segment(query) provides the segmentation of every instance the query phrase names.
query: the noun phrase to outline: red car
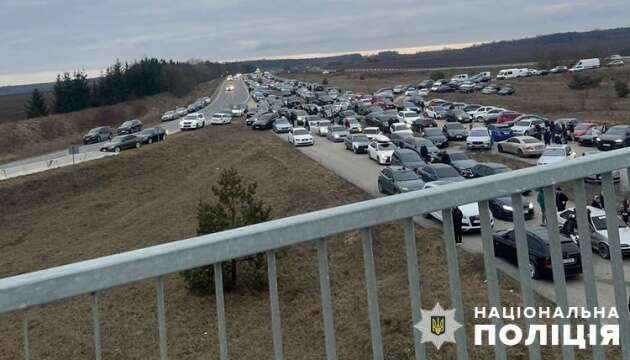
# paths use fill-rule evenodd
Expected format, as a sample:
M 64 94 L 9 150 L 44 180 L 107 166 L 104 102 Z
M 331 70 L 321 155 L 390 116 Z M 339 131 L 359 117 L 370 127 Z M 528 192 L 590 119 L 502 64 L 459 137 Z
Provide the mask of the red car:
M 586 134 L 589 130 L 597 125 L 593 123 L 579 123 L 575 126 L 574 131 L 574 135 L 576 138 Z
M 497 124 L 507 123 L 522 115 L 523 114 L 515 111 L 513 111 L 507 110 L 500 113 L 500 114 L 497 118 Z

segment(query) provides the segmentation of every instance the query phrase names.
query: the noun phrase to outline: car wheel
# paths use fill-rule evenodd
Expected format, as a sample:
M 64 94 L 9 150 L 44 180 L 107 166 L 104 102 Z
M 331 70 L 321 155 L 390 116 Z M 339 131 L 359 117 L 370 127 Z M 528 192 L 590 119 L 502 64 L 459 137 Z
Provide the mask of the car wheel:
M 99 142 L 99 144 L 102 140 L 100 135 L 98 136 L 97 137 L 97 142 Z
M 534 263 L 530 260 L 529 265 L 529 270 L 530 278 L 533 279 L 537 279 L 540 277 L 540 273 L 538 269 Z
M 119 148 L 121 147 L 116 147 L 114 150 L 115 153 L 119 153 L 121 149 Z
M 497 147 L 497 151 L 500 153 L 503 153 L 504 151 L 502 145 L 498 145 Z
M 608 245 L 607 245 L 604 243 L 600 243 L 598 246 L 598 252 L 601 258 L 608 259 L 610 258 L 610 253 Z
M 141 147 L 141 143 L 139 142 L 137 142 L 135 146 L 136 148 L 140 148 Z
M 353 153 L 357 154 L 358 152 L 356 147 L 353 147 L 352 152 L 353 150 Z
M 525 131 L 524 134 L 524 136 L 529 136 L 530 135 L 529 131 Z
M 524 153 L 523 153 L 522 149 L 518 149 L 517 153 L 519 157 L 524 157 Z

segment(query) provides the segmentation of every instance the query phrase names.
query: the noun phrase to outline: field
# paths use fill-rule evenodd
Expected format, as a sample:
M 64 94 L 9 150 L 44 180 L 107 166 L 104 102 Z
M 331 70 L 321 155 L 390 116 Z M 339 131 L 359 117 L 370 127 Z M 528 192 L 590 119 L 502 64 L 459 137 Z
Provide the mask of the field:
M 65 114 L 56 114 L 45 117 L 0 123 L 0 163 L 5 163 L 31 156 L 65 149 L 71 144 L 79 144 L 83 134 L 93 127 L 110 125 L 115 128 L 125 121 L 137 117 L 146 125 L 159 123 L 161 114 L 178 106 L 186 106 L 199 97 L 210 96 L 221 80 L 217 79 L 212 81 L 200 84 L 187 97 L 179 98 L 167 93 L 104 107 L 92 108 Z M 4 97 L 0 97 L 0 109 L 4 109 L 2 101 Z
M 6 95 L 0 96 L 0 124 L 13 121 L 25 119 L 26 118 L 25 107 L 27 103 L 31 96 L 31 94 L 21 94 L 19 95 Z M 49 97 L 50 93 L 44 93 L 44 97 L 45 96 Z
M 621 99 L 616 96 L 613 87 L 614 79 L 619 79 L 630 82 L 630 66 L 619 68 L 611 68 L 601 69 L 596 72 L 604 78 L 599 87 L 589 90 L 570 90 L 567 85 L 570 80 L 570 75 L 553 75 L 512 80 L 501 82 L 513 84 L 516 92 L 513 96 L 484 95 L 480 93 L 468 94 L 448 93 L 444 94 L 432 93 L 426 98 L 443 98 L 448 100 L 499 106 L 521 112 L 538 114 L 552 119 L 564 117 L 575 117 L 583 121 L 630 124 L 630 97 Z M 416 84 L 422 80 L 430 78 L 431 72 L 410 72 L 406 73 L 327 74 L 301 73 L 282 74 L 287 77 L 314 82 L 321 82 L 326 78 L 330 86 L 335 86 L 356 91 L 372 92 L 380 88 L 402 84 Z M 476 73 L 486 70 L 496 74 L 497 68 L 486 69 L 460 70 L 444 71 L 445 75 L 449 78 L 457 73 Z
M 232 164 L 243 175 L 259 183 L 259 196 L 273 207 L 273 217 L 277 218 L 368 199 L 367 195 L 272 135 L 250 131 L 239 123 L 226 127 L 212 127 L 106 159 L 2 182 L 0 188 L 3 205 L 0 209 L 0 248 L 6 256 L 0 258 L 0 277 L 12 275 L 194 236 L 196 229 L 196 205 L 200 199 L 211 199 L 211 188 L 221 168 Z M 279 286 L 283 327 L 285 357 L 289 359 L 321 359 L 324 355 L 316 250 L 313 243 L 291 248 L 278 259 Z M 365 359 L 371 357 L 361 246 L 357 232 L 331 237 L 329 247 L 338 354 L 340 359 Z M 104 358 L 158 358 L 154 280 L 104 291 L 100 296 Z M 391 359 L 411 359 L 413 355 L 410 331 L 411 322 L 407 286 L 403 233 L 401 225 L 389 224 L 375 228 L 375 256 L 385 350 Z M 214 297 L 191 296 L 178 274 L 166 277 L 167 327 L 170 357 L 174 359 L 218 358 Z M 89 298 L 84 296 L 28 311 L 33 358 L 62 359 L 89 358 L 92 350 Z M 225 295 L 230 355 L 237 359 L 269 358 L 272 354 L 268 294 L 242 286 Z M 444 306 L 450 306 L 443 240 L 439 231 L 416 228 L 424 308 L 432 307 L 438 301 Z M 483 263 L 479 257 L 460 252 L 460 268 L 464 290 L 468 337 L 472 339 L 472 307 L 486 304 Z M 8 314 L 0 322 L 0 359 L 20 358 L 20 314 Z M 519 304 L 518 285 L 502 277 L 502 301 L 511 307 Z M 471 358 L 490 358 L 494 349 L 490 347 L 470 347 Z M 429 357 L 438 359 L 454 357 L 453 345 L 439 352 L 428 346 Z M 525 347 L 516 347 L 509 350 L 509 357 L 525 357 Z M 559 352 L 547 347 L 544 358 L 555 359 Z M 581 352 L 579 358 L 588 358 L 590 354 Z

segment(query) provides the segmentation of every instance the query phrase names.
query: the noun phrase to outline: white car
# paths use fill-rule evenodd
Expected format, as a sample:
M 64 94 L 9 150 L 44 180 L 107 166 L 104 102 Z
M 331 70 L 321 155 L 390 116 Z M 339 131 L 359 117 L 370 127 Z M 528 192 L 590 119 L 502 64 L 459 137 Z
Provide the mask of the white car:
M 405 92 L 405 96 L 412 96 L 417 95 L 417 91 L 415 87 L 409 87 Z
M 391 163 L 391 157 L 396 149 L 395 143 L 390 142 L 388 138 L 383 138 L 377 137 L 376 140 L 371 142 L 368 146 L 368 154 L 369 158 L 376 161 L 381 165 L 387 165 Z M 386 139 L 388 141 L 382 141 Z
M 363 134 L 365 134 L 368 138 L 370 140 L 374 140 L 376 137 L 381 136 L 383 135 L 379 128 L 377 127 L 368 127 L 364 129 L 363 130 Z
M 599 255 L 603 258 L 606 259 L 610 257 L 610 251 L 609 246 L 605 211 L 601 209 L 589 206 L 587 206 L 587 214 L 591 215 L 588 217 L 589 227 L 591 234 L 591 244 L 592 248 L 597 250 Z M 618 218 L 620 247 L 623 255 L 630 255 L 630 228 L 624 223 L 622 219 Z M 575 208 L 569 208 L 564 211 L 558 213 L 558 223 L 562 227 L 569 217 L 575 216 Z
M 462 223 L 462 231 L 471 231 L 480 230 L 481 227 L 479 209 L 477 203 L 472 203 L 468 204 L 460 205 L 458 207 L 463 214 Z M 451 181 L 433 181 L 425 184 L 424 189 L 428 190 L 434 188 L 452 183 Z M 442 214 L 442 209 L 429 214 L 441 223 L 443 221 Z M 490 213 L 491 221 L 491 226 L 495 225 L 494 224 L 494 219 Z
M 477 127 L 470 130 L 468 137 L 466 139 L 466 149 L 491 149 L 493 142 L 489 132 L 486 128 Z
M 230 124 L 232 120 L 232 116 L 231 112 L 218 112 L 213 114 L 210 123 L 214 125 L 221 124 Z
M 322 120 L 312 124 L 309 123 L 310 130 L 313 134 L 317 134 L 319 136 L 324 137 L 327 135 L 328 131 L 328 127 L 331 126 L 331 122 L 328 120 Z
M 566 160 L 571 160 L 576 158 L 576 154 L 569 145 L 548 145 L 545 149 L 540 157 L 537 162 L 537 165 L 545 165 L 555 163 Z
M 413 134 L 413 132 L 410 128 L 410 125 L 401 122 L 392 123 L 390 127 L 390 133 L 394 134 L 395 133 L 408 133 Z
M 534 133 L 537 123 L 540 127 L 544 127 L 545 125 L 543 120 L 534 118 L 535 119 L 530 119 L 520 120 L 515 123 L 512 127 L 512 131 L 515 136 L 528 136 Z
M 420 119 L 420 115 L 417 112 L 413 111 L 399 111 L 397 115 L 397 118 L 399 122 L 407 124 L 410 126 L 415 121 Z
M 179 123 L 179 128 L 182 130 L 196 129 L 205 127 L 206 123 L 206 120 L 204 115 L 200 113 L 192 113 L 185 116 Z
M 302 127 L 298 127 L 290 130 L 288 136 L 288 142 L 295 146 L 299 146 L 314 145 L 314 140 L 312 136 L 309 131 Z
M 167 111 L 161 118 L 161 120 L 162 122 L 169 121 L 176 119 L 178 116 L 176 112 L 172 110 L 171 111 Z
M 468 114 L 471 115 L 472 119 L 479 122 L 483 121 L 488 112 L 492 110 L 497 109 L 497 107 L 491 106 L 482 106 L 473 111 L 469 111 Z
M 421 89 L 417 90 L 417 95 L 424 97 L 429 95 L 430 90 L 426 88 Z

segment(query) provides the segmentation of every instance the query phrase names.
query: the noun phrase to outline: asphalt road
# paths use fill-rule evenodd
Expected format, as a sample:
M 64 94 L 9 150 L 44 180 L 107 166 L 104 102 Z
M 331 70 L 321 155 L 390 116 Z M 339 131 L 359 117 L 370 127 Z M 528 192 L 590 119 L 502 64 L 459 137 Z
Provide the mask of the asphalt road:
M 315 136 L 315 145 L 307 147 L 298 147 L 299 151 L 333 171 L 346 180 L 362 189 L 375 197 L 384 196 L 378 192 L 377 185 L 378 174 L 383 167 L 368 158 L 366 154 L 358 155 L 346 150 L 343 143 L 334 143 L 324 138 Z M 610 262 L 594 254 L 593 263 L 598 292 L 599 306 L 614 306 L 614 290 L 612 284 L 612 276 Z M 581 276 L 566 279 L 568 296 L 570 306 L 586 306 L 585 292 Z M 535 280 L 533 285 L 535 291 L 551 301 L 555 301 L 555 292 L 551 278 L 547 279 Z M 482 254 L 482 244 L 479 232 L 464 235 L 463 249 L 471 253 Z M 518 279 L 518 271 L 517 266 L 497 257 L 498 268 L 513 278 Z M 441 223 L 435 220 L 418 217 L 414 220 L 421 226 L 426 227 L 441 228 Z M 529 225 L 536 225 L 541 223 L 539 209 L 533 193 L 529 196 L 536 209 L 536 217 L 526 223 Z M 495 230 L 512 228 L 512 223 L 499 220 L 495 220 Z M 626 259 L 624 270 L 626 279 L 630 279 L 630 262 Z M 286 140 L 287 135 L 276 135 Z
M 212 101 L 208 106 L 200 111 L 209 120 L 213 113 L 222 110 L 229 109 L 230 105 L 242 103 L 247 103 L 249 96 L 247 87 L 242 80 L 234 80 L 234 91 L 226 91 L 225 89 L 227 82 L 224 82 L 217 90 L 217 92 Z M 0 165 L 0 170 L 20 166 L 36 163 L 44 163 L 47 161 L 56 159 L 68 155 L 68 150 L 62 150 L 38 156 L 20 160 Z M 171 121 L 165 122 L 158 125 L 164 128 L 169 136 L 180 132 L 179 127 L 179 119 Z M 101 147 L 104 143 L 81 145 L 79 148 L 79 153 L 99 152 Z

